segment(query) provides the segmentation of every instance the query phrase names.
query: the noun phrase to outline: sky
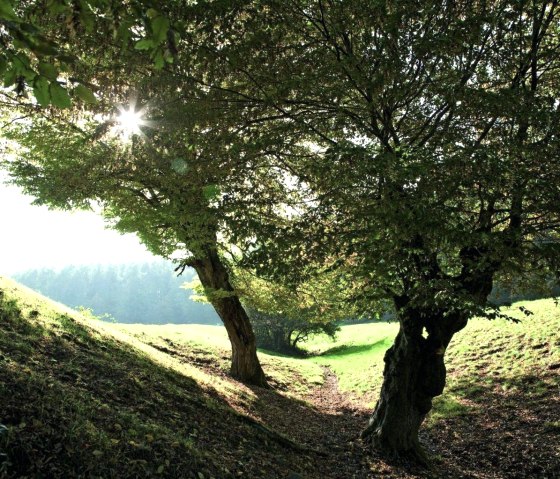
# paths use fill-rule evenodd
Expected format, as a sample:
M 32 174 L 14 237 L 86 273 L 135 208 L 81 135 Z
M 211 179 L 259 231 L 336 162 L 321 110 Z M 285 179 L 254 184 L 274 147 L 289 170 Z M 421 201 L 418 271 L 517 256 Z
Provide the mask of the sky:
M 46 207 L 31 205 L 33 198 L 23 194 L 17 186 L 4 184 L 6 177 L 0 173 L 0 275 L 10 275 L 30 269 L 43 268 L 52 268 L 56 269 L 71 265 L 100 264 L 118 264 L 151 261 L 155 259 L 139 241 L 135 235 L 129 234 L 123 235 L 113 230 L 107 229 L 103 219 L 93 212 L 81 211 L 71 212 L 50 210 Z

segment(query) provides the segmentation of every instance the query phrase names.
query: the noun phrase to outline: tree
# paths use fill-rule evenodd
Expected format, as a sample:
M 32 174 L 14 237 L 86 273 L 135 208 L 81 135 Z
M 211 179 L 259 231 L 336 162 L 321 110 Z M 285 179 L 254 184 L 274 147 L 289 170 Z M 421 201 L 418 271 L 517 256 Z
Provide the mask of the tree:
M 309 335 L 323 333 L 333 338 L 339 329 L 338 324 L 352 314 L 351 309 L 348 304 L 348 293 L 343 275 L 339 271 L 329 274 L 325 272 L 305 282 L 290 287 L 259 278 L 249 271 L 237 267 L 234 277 L 234 284 L 252 322 L 259 347 L 279 352 L 297 354 L 302 352 L 297 346 L 308 339 Z
M 155 21 L 164 16 L 151 9 L 139 16 L 143 31 L 149 32 L 148 37 L 137 40 L 131 35 L 124 51 L 110 42 L 111 38 L 103 29 L 93 32 L 75 45 L 83 57 L 89 54 L 94 61 L 80 64 L 81 73 L 107 89 L 95 108 L 83 114 L 77 105 L 70 113 L 40 112 L 33 124 L 13 124 L 13 137 L 29 150 L 9 166 L 18 183 L 38 198 L 38 202 L 61 208 L 90 206 L 97 201 L 103 206 L 105 214 L 118 230 L 136 232 L 153 253 L 177 259 L 180 271 L 189 266 L 194 268 L 207 291 L 223 293 L 212 295 L 212 304 L 223 321 L 232 344 L 232 376 L 249 383 L 266 387 L 266 380 L 257 357 L 255 339 L 250 322 L 230 282 L 228 267 L 221 256 L 219 239 L 236 194 L 236 188 L 245 190 L 242 162 L 226 164 L 224 160 L 236 144 L 234 134 L 228 130 L 229 125 L 222 117 L 220 125 L 210 122 L 214 111 L 200 101 L 203 92 L 187 78 L 167 72 L 153 73 L 163 65 L 154 65 L 153 49 L 172 48 L 173 34 L 168 22 Z M 99 125 L 92 120 L 93 114 L 108 114 L 117 102 L 123 102 L 132 90 L 146 102 L 150 102 L 152 117 L 158 118 L 157 128 L 145 131 L 146 142 L 137 136 L 124 148 L 107 134 L 115 121 L 113 116 Z M 17 105 L 21 110 L 34 112 L 34 105 Z M 256 159 L 254 154 L 245 156 L 242 161 L 252 162 Z M 137 53 L 138 48 L 151 54 L 143 57 Z M 236 145 L 247 142 L 247 138 L 241 138 Z M 67 141 L 62 145 L 58 139 L 64 136 Z
M 386 356 L 382 392 L 363 437 L 386 451 L 423 458 L 417 432 L 432 406 L 432 399 L 443 392 L 445 380 L 444 354 L 452 338 L 475 315 L 495 315 L 486 302 L 496 276 L 503 273 L 522 275 L 531 270 L 559 271 L 560 254 L 558 186 L 560 182 L 558 85 L 559 11 L 558 1 L 437 2 L 433 1 L 373 2 L 292 1 L 245 2 L 228 12 L 210 2 L 200 5 L 198 29 L 190 37 L 204 38 L 204 47 L 184 53 L 196 58 L 205 57 L 220 73 L 217 82 L 206 70 L 204 80 L 208 87 L 227 92 L 230 100 L 255 118 L 268 135 L 272 129 L 296 139 L 302 150 L 276 159 L 299 180 L 301 204 L 296 214 L 279 216 L 277 228 L 261 235 L 253 252 L 256 265 L 274 277 L 295 277 L 306 264 L 351 260 L 355 277 L 368 286 L 363 301 L 392 300 L 401 329 Z
M 87 57 L 82 55 L 84 50 L 76 47 L 76 40 L 95 36 L 99 27 L 112 35 L 111 43 L 125 48 L 134 40 L 136 49 L 148 52 L 154 67 L 158 69 L 171 62 L 174 49 L 174 32 L 170 27 L 169 19 L 157 9 L 158 3 L 151 0 L 134 0 L 125 3 L 108 0 L 58 0 L 46 2 L 37 2 L 2 0 L 0 4 L 0 41 L 4 50 L 0 55 L 0 77 L 3 81 L 4 94 L 9 101 L 33 96 L 37 105 L 44 107 L 51 105 L 58 108 L 70 108 L 73 101 L 95 104 L 97 100 L 92 90 L 97 90 L 94 78 L 80 76 Z M 13 87 L 14 96 L 9 94 L 7 89 Z M 138 39 L 138 31 L 144 34 Z
M 498 314 L 487 309 L 487 298 L 495 278 L 502 273 L 522 275 L 531 270 L 560 271 L 560 205 L 558 201 L 560 112 L 558 106 L 559 7 L 557 0 L 498 0 L 490 2 L 413 0 L 372 2 L 319 0 L 245 1 L 235 3 L 203 1 L 182 10 L 173 2 L 178 18 L 188 19 L 188 28 L 179 28 L 173 78 L 185 81 L 183 100 L 196 97 L 190 118 L 197 127 L 196 141 L 170 135 L 169 140 L 196 145 L 210 163 L 198 162 L 201 173 L 210 175 L 192 191 L 199 202 L 195 209 L 203 211 L 213 203 L 200 201 L 202 189 L 215 185 L 229 188 L 220 199 L 231 208 L 219 218 L 229 241 L 239 245 L 260 276 L 266 274 L 282 283 L 294 281 L 317 263 L 323 268 L 346 264 L 361 287 L 360 305 L 364 310 L 384 300 L 392 301 L 401 329 L 385 358 L 384 381 L 380 398 L 363 436 L 388 452 L 424 457 L 418 439 L 419 427 L 445 385 L 444 353 L 452 338 L 476 314 Z M 132 211 L 133 195 L 120 202 L 118 212 Z M 149 229 L 144 235 L 161 238 L 172 233 Z M 172 210 L 167 195 L 163 203 L 171 218 L 183 208 Z M 212 227 L 207 241 L 214 245 L 218 228 Z M 161 221 L 144 209 L 139 217 Z M 220 169 L 233 173 L 222 183 Z M 94 181 L 106 181 L 101 169 Z M 172 159 L 161 148 L 156 156 Z M 156 186 L 165 190 L 169 178 Z
M 115 228 L 121 231 L 135 232 L 153 253 L 169 258 L 173 256 L 180 264 L 180 269 L 190 266 L 194 268 L 207 291 L 211 303 L 224 323 L 232 344 L 232 376 L 250 383 L 265 386 L 266 381 L 256 355 L 255 337 L 248 318 L 230 282 L 228 268 L 220 253 L 218 240 L 220 213 L 217 198 L 217 178 L 210 179 L 211 171 L 197 175 L 197 163 L 206 161 L 204 154 L 185 161 L 184 139 L 174 139 L 161 125 L 149 143 L 139 141 L 126 151 L 97 144 L 87 144 L 82 136 L 67 126 L 38 121 L 31 127 L 16 135 L 21 147 L 29 147 L 29 151 L 8 166 L 18 183 L 41 202 L 60 208 L 85 207 L 96 201 L 103 205 L 106 217 L 113 220 Z M 193 169 L 188 173 L 178 167 L 177 161 Z M 63 135 L 67 141 L 62 144 L 56 139 Z M 226 170 L 221 170 L 220 174 L 227 175 Z M 158 147 L 158 140 L 165 143 Z

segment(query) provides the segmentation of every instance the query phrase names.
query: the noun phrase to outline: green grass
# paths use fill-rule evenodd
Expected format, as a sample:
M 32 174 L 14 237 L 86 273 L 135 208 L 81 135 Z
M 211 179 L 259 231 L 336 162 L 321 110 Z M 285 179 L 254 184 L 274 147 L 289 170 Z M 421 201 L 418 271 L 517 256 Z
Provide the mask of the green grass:
M 399 325 L 392 323 L 369 323 L 343 326 L 334 341 L 325 335 L 317 335 L 304 345 L 311 356 L 306 358 L 293 358 L 263 350 L 258 353 L 266 372 L 281 389 L 288 388 L 299 394 L 305 393 L 312 387 L 322 383 L 323 377 L 321 366 L 327 366 L 337 375 L 341 391 L 354 393 L 359 396 L 376 391 L 380 385 L 384 353 L 392 343 Z M 114 328 L 132 335 L 142 341 L 168 349 L 176 348 L 184 353 L 194 354 L 209 361 L 218 358 L 223 369 L 228 369 L 229 343 L 224 327 L 218 326 L 196 325 L 165 325 L 115 324 Z
M 471 320 L 468 326 L 454 338 L 447 354 L 449 376 L 448 391 L 474 401 L 484 401 L 484 391 L 491 389 L 504 391 L 527 390 L 528 394 L 535 397 L 549 394 L 551 387 L 560 387 L 560 375 L 549 373 L 560 369 L 560 307 L 556 306 L 552 299 L 519 302 L 506 310 L 510 315 L 519 319 L 521 323 L 515 323 L 502 319 L 491 321 L 480 319 Z M 527 316 L 520 311 L 520 306 L 529 309 L 534 315 Z
M 222 377 L 217 377 L 128 335 L 113 325 L 91 319 L 51 301 L 8 279 L 0 278 L 0 450 L 0 477 L 101 477 L 105 478 L 160 477 L 202 477 L 208 478 L 256 477 L 253 460 L 254 454 L 271 454 L 278 459 L 270 466 L 274 477 L 290 467 L 289 457 L 278 452 L 279 446 L 265 441 L 259 430 L 239 417 L 259 399 L 252 390 Z M 291 360 L 285 360 L 278 369 L 280 376 L 285 368 L 291 368 Z M 243 438 L 243 446 L 240 450 L 239 437 Z
M 121 325 L 94 320 L 46 299 L 12 281 L 0 279 L 0 475 L 17 476 L 73 477 L 79 475 L 91 477 L 182 477 L 189 470 L 195 478 L 202 469 L 205 477 L 230 477 L 223 459 L 236 444 L 226 443 L 229 431 L 241 431 L 259 455 L 262 441 L 249 426 L 238 424 L 230 406 L 239 412 L 257 411 L 263 404 L 259 392 L 228 379 L 229 343 L 223 327 L 192 325 Z M 531 407 L 531 401 L 541 401 L 560 387 L 560 310 L 550 299 L 516 304 L 508 312 L 521 318 L 521 323 L 475 319 L 454 338 L 447 352 L 448 384 L 444 395 L 435 399 L 428 427 L 436 427 L 441 420 L 470 418 L 482 411 L 490 397 L 514 401 L 516 391 L 523 393 L 524 407 Z M 397 325 L 386 322 L 343 326 L 335 341 L 323 336 L 314 336 L 306 346 L 310 355 L 304 358 L 291 358 L 265 351 L 258 352 L 264 368 L 275 388 L 296 405 L 323 382 L 323 367 L 328 366 L 338 377 L 339 388 L 365 404 L 374 400 L 382 379 L 383 356 L 397 332 Z M 542 429 L 557 434 L 558 422 L 551 416 Z M 535 313 L 528 317 L 517 310 L 522 305 Z
M 458 397 L 452 394 L 445 394 L 434 399 L 433 404 L 433 409 L 428 418 L 427 423 L 427 427 L 435 427 L 439 421 L 443 419 L 447 419 L 467 415 L 472 411 L 472 407 L 466 404 Z
M 224 373 L 229 369 L 230 345 L 225 328 L 220 326 L 190 324 L 180 325 L 170 324 L 162 325 L 121 324 L 109 324 L 110 328 L 130 334 L 142 342 L 192 361 L 204 364 L 218 365 Z M 323 382 L 323 372 L 318 365 L 299 358 L 294 358 L 272 352 L 260 350 L 259 357 L 261 362 L 274 387 L 288 394 L 303 394 Z
M 481 319 L 471 320 L 468 326 L 455 336 L 447 352 L 447 360 L 449 373 L 448 389 L 456 402 L 466 398 L 476 399 L 482 397 L 488 386 L 495 384 L 495 378 L 500 378 L 500 388 L 507 390 L 517 388 L 516 378 L 537 368 L 541 370 L 560 362 L 560 310 L 551 299 L 517 303 L 504 311 L 520 319 L 521 323 L 515 323 L 501 319 L 492 321 Z M 304 346 L 311 356 L 305 358 L 290 358 L 264 351 L 259 354 L 268 374 L 284 385 L 289 385 L 299 394 L 322 382 L 322 373 L 318 366 L 328 366 L 337 376 L 340 390 L 351 393 L 357 398 L 363 398 L 368 402 L 375 400 L 382 381 L 383 357 L 397 333 L 398 327 L 397 323 L 369 323 L 343 326 L 334 341 L 324 335 L 313 336 Z M 145 341 L 170 341 L 197 352 L 200 356 L 219 357 L 223 368 L 227 370 L 229 345 L 224 328 L 219 326 L 185 325 L 146 326 L 142 325 L 115 325 L 115 327 L 132 334 Z M 547 394 L 550 384 L 536 381 L 532 386 L 532 395 Z M 435 415 L 448 409 L 446 403 L 435 400 Z M 527 317 L 519 309 L 520 305 L 527 308 L 535 314 Z
M 314 337 L 306 347 L 311 353 L 318 354 L 307 360 L 319 365 L 328 366 L 337 376 L 340 391 L 355 393 L 358 397 L 368 393 L 373 394 L 378 390 L 381 382 L 383 366 L 383 357 L 386 351 L 392 344 L 398 330 L 398 325 L 394 323 L 366 323 L 368 324 L 349 325 L 343 326 L 338 334 L 335 342 L 330 341 L 325 337 Z

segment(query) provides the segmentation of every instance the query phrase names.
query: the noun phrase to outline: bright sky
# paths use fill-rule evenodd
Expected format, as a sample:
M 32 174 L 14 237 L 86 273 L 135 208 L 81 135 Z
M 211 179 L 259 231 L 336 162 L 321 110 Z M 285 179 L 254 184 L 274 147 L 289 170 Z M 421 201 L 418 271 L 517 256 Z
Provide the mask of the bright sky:
M 43 206 L 34 206 L 30 204 L 34 198 L 22 194 L 18 187 L 4 184 L 5 174 L 0 172 L 0 274 L 8 275 L 34 268 L 60 268 L 68 265 L 125 263 L 151 261 L 155 259 L 137 239 L 135 235 L 123 235 L 113 230 L 106 229 L 103 219 L 94 213 L 81 211 L 73 212 L 53 211 Z

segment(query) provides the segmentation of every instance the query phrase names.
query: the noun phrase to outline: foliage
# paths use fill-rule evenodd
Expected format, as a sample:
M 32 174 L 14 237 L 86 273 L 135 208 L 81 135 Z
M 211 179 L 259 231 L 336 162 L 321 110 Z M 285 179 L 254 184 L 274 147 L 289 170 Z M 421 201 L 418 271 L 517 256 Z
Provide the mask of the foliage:
M 220 255 L 222 238 L 227 238 L 228 217 L 239 201 L 238 187 L 247 192 L 245 162 L 254 162 L 255 152 L 245 156 L 231 153 L 237 144 L 250 144 L 249 139 L 235 133 L 226 119 L 215 122 L 215 113 L 205 98 L 205 89 L 187 76 L 164 70 L 155 75 L 145 74 L 154 70 L 153 59 L 137 52 L 171 44 L 173 36 L 168 18 L 151 9 L 146 12 L 149 22 L 139 31 L 151 31 L 152 39 L 144 39 L 131 49 L 107 41 L 106 32 L 96 30 L 76 44 L 80 52 L 94 60 L 81 65 L 84 74 L 95 78 L 104 94 L 98 107 L 83 111 L 75 107 L 69 115 L 35 116 L 34 122 L 13 122 L 9 135 L 21 148 L 7 164 L 17 182 L 40 203 L 59 208 L 87 208 L 100 204 L 104 214 L 119 231 L 136 233 L 149 250 L 158 255 L 178 262 L 178 272 L 192 265 L 207 288 L 223 292 L 230 297 L 212 298 L 212 304 L 228 329 L 232 343 L 232 376 L 263 386 L 267 382 L 258 362 L 254 337 L 249 321 L 238 299 L 230 294 L 227 266 Z M 115 121 L 114 106 L 128 102 L 132 92 L 141 97 L 142 109 L 130 104 L 130 109 L 150 114 L 141 135 L 134 133 L 123 146 L 123 139 L 111 135 Z M 277 175 L 259 166 L 261 180 Z M 237 165 L 226 161 L 234 156 L 241 159 Z M 68 140 L 62 144 L 56 138 L 61 136 Z M 242 360 L 245 355 L 252 359 Z
M 338 329 L 338 324 L 352 314 L 352 308 L 348 296 L 345 279 L 340 272 L 322 274 L 301 283 L 295 287 L 291 287 L 259 278 L 247 270 L 235 268 L 234 284 L 243 303 L 246 307 L 253 324 L 259 347 L 286 353 L 297 353 L 301 343 L 307 341 L 310 335 L 324 333 L 333 339 Z
M 560 272 L 560 205 L 558 201 L 560 117 L 558 102 L 560 6 L 555 0 L 475 2 L 406 1 L 372 3 L 364 13 L 364 1 L 332 2 L 266 0 L 241 2 L 231 9 L 226 1 L 172 2 L 168 17 L 149 24 L 153 38 L 162 43 L 164 30 L 182 20 L 172 67 L 153 74 L 151 58 L 116 49 L 102 36 L 91 35 L 78 47 L 100 63 L 88 66 L 113 101 L 136 89 L 163 123 L 149 136 L 150 142 L 134 141 L 128 154 L 76 140 L 80 135 L 64 125 L 36 124 L 26 132 L 29 150 L 12 170 L 19 182 L 50 204 L 66 206 L 101 200 L 122 231 L 137 231 L 154 252 L 168 257 L 174 250 L 188 251 L 182 263 L 220 241 L 222 249 L 233 243 L 244 253 L 244 266 L 283 285 L 296 285 L 314 276 L 312 270 L 347 268 L 358 287 L 357 307 L 367 312 L 384 301 L 393 302 L 402 330 L 387 360 L 388 368 L 414 368 L 413 391 L 399 391 L 407 385 L 388 384 L 385 392 L 398 391 L 381 410 L 388 411 L 399 397 L 410 402 L 397 406 L 418 418 L 406 424 L 419 424 L 446 382 L 442 355 L 452 338 L 475 315 L 497 316 L 486 301 L 499 275 L 530 277 L 536 270 L 546 276 Z M 404 380 L 405 374 L 386 374 L 387 382 Z M 69 139 L 66 145 L 52 144 L 62 134 Z M 139 49 L 155 46 L 150 42 L 136 44 Z M 174 171 L 178 159 L 188 166 Z M 419 443 L 413 430 L 411 445 Z
M 273 35 L 255 35 L 213 52 L 217 63 L 230 55 L 238 61 L 225 63 L 231 72 L 229 88 L 239 96 L 248 95 L 247 108 L 272 104 L 292 126 L 292 131 L 315 146 L 288 160 L 313 199 L 289 227 L 279 228 L 275 237 L 255 251 L 256 261 L 283 275 L 299 274 L 306 258 L 352 258 L 354 273 L 368 284 L 365 298 L 405 298 L 409 307 L 483 315 L 489 280 L 499 270 L 524 274 L 528 267 L 554 270 L 558 253 L 558 206 L 553 193 L 558 183 L 558 112 L 555 106 L 557 55 L 557 5 L 546 1 L 520 7 L 514 2 L 497 2 L 479 7 L 463 2 L 447 6 L 437 2 L 423 3 L 421 10 L 414 1 L 392 6 L 381 2 L 364 18 L 360 1 L 344 6 L 291 3 L 285 7 L 274 3 Z M 259 32 L 262 11 L 252 4 L 250 21 L 240 13 L 221 24 L 223 37 L 249 25 Z M 267 68 L 240 53 L 250 47 L 260 52 Z M 263 261 L 268 250 L 270 262 Z
M 443 393 L 446 372 L 443 355 L 452 338 L 474 315 L 500 316 L 486 301 L 499 274 L 525 276 L 537 270 L 553 275 L 560 271 L 560 212 L 556 194 L 560 183 L 558 90 L 560 7 L 556 1 L 517 2 L 508 0 L 487 3 L 430 1 L 376 2 L 364 15 L 364 1 L 345 2 L 248 2 L 226 16 L 209 2 L 192 37 L 204 37 L 205 49 L 188 51 L 194 66 L 204 58 L 211 66 L 199 76 L 216 89 L 225 86 L 227 98 L 257 122 L 267 138 L 280 133 L 300 147 L 287 152 L 274 144 L 265 150 L 296 178 L 296 211 L 277 209 L 273 226 L 246 246 L 259 276 L 267 275 L 280 282 L 295 281 L 315 265 L 348 265 L 363 288 L 363 309 L 382 300 L 393 301 L 400 325 L 400 334 L 386 357 L 385 384 L 375 416 L 365 432 L 375 444 L 394 453 L 422 457 L 417 432 L 435 397 Z M 239 231 L 247 216 L 240 212 Z
M 248 312 L 250 318 L 256 335 L 258 347 L 267 350 L 290 354 L 295 354 L 303 352 L 299 349 L 300 344 L 308 340 L 310 335 L 322 333 L 327 334 L 329 337 L 334 338 L 339 328 L 336 323 L 312 322 L 304 317 L 294 318 L 249 309 Z
M 0 8 L 1 39 L 4 49 L 0 59 L 0 75 L 5 89 L 13 87 L 16 97 L 5 95 L 10 101 L 26 99 L 31 92 L 36 103 L 42 107 L 50 105 L 60 108 L 70 108 L 73 101 L 91 106 L 98 102 L 93 92 L 99 88 L 99 81 L 94 75 L 85 73 L 84 68 L 88 62 L 85 53 L 70 47 L 79 39 L 91 37 L 104 31 L 103 43 L 114 42 L 122 48 L 133 48 L 146 51 L 150 56 L 154 69 L 160 69 L 166 64 L 172 63 L 177 33 L 171 25 L 169 19 L 157 3 L 150 0 L 136 0 L 124 3 L 105 0 L 57 0 L 44 3 L 1 0 Z

